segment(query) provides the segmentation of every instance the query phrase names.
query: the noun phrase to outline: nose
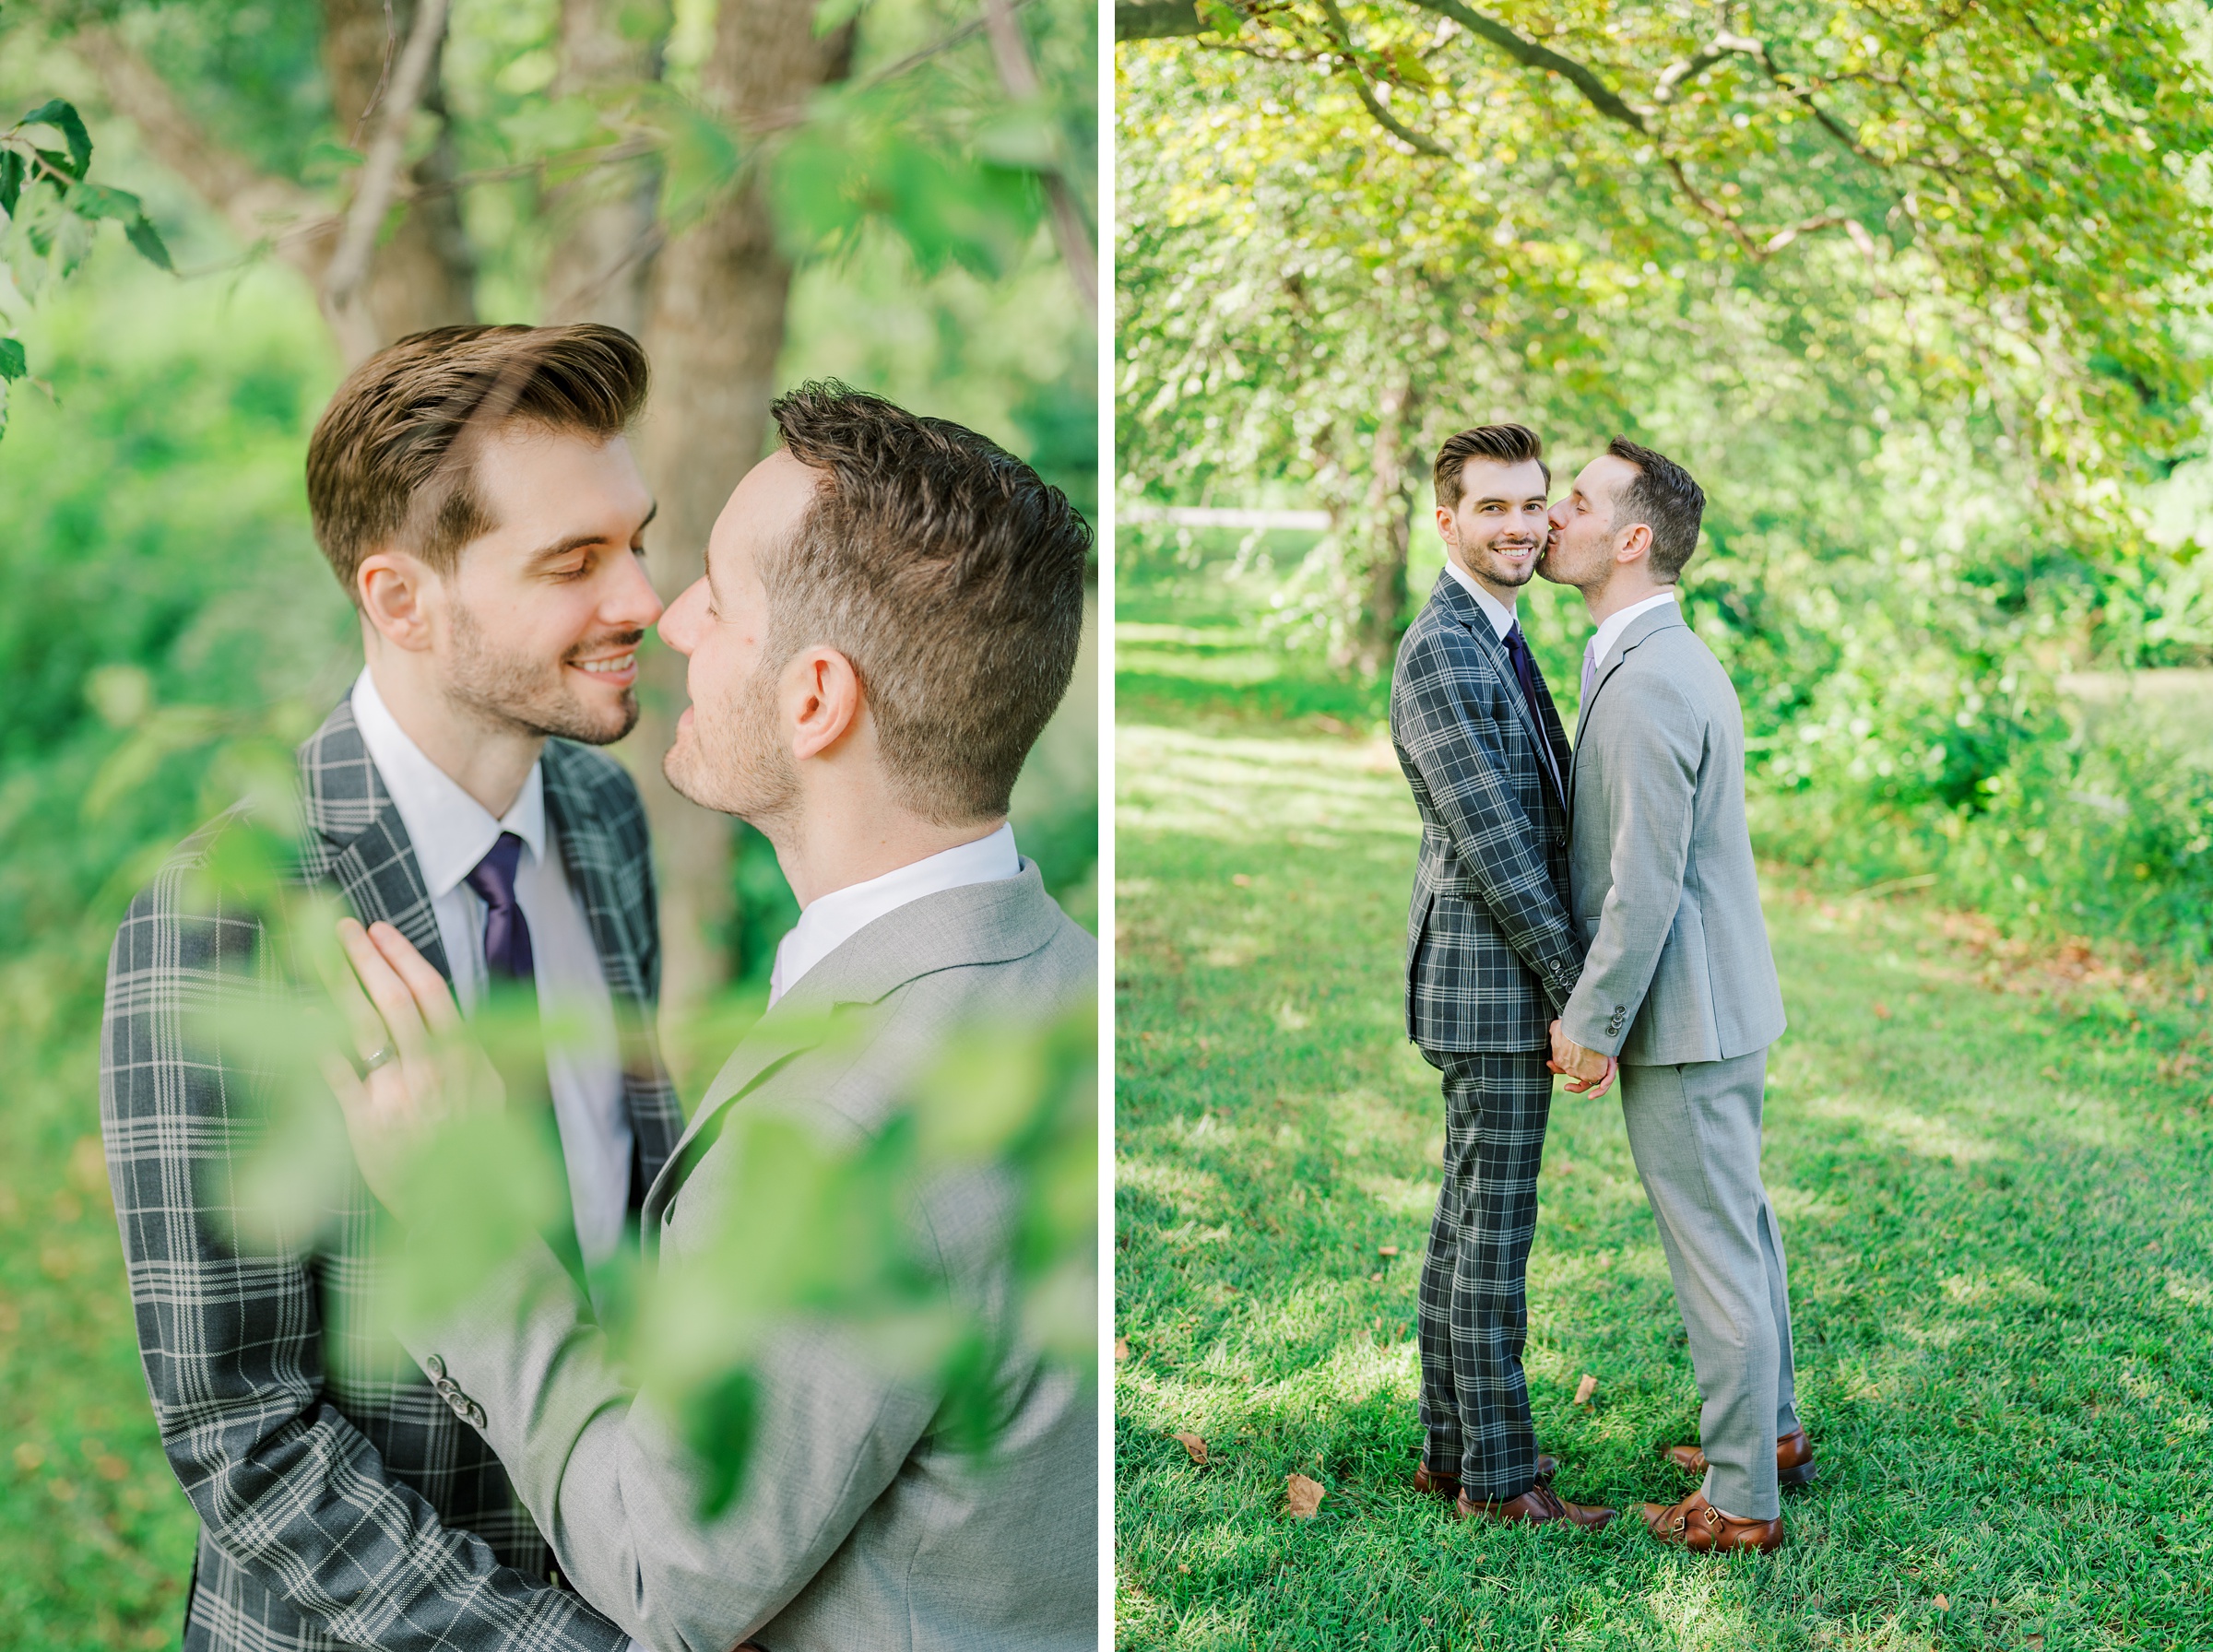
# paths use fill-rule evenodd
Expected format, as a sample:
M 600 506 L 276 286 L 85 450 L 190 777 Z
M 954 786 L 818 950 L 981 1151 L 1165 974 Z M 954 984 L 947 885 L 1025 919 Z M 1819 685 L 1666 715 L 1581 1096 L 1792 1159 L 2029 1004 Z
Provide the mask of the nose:
M 693 651 L 697 635 L 697 621 L 704 608 L 706 598 L 706 581 L 704 575 L 678 596 L 660 616 L 657 633 L 665 643 L 676 652 L 688 657 Z
M 1565 501 L 1556 504 L 1547 512 L 1546 518 L 1549 526 L 1556 531 L 1565 526 Z
M 615 587 L 610 593 L 603 616 L 612 627 L 641 631 L 655 624 L 664 614 L 665 607 L 645 572 L 642 559 L 633 554 L 617 575 Z

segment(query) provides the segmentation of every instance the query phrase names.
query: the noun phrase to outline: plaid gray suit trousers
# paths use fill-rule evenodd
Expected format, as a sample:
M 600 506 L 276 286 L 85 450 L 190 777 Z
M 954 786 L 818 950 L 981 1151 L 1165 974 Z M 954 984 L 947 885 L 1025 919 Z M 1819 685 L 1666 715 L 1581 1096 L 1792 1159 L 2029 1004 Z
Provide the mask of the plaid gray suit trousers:
M 330 1652 L 357 1646 L 420 1652 L 618 1652 L 628 1637 L 550 1577 L 551 1553 L 485 1440 L 441 1398 L 398 1344 L 365 1329 L 376 1280 L 376 1206 L 356 1174 L 311 1235 L 266 1250 L 241 1248 L 231 1235 L 237 1169 L 265 1115 L 260 1076 L 234 1056 L 202 1048 L 192 1017 L 223 994 L 289 991 L 252 911 L 187 904 L 185 888 L 233 817 L 226 817 L 185 844 L 131 905 L 112 950 L 102 1034 L 101 1121 L 144 1368 L 167 1457 L 202 1523 L 183 1640 L 186 1652 Z M 682 1119 L 652 1044 L 652 1009 L 658 985 L 657 925 L 643 812 L 629 777 L 607 755 L 550 740 L 542 757 L 548 811 L 614 998 L 634 1142 L 633 1210 L 681 1134 Z M 359 918 L 391 921 L 446 973 L 427 892 L 397 816 L 343 702 L 299 752 L 307 824 L 302 876 L 337 889 Z

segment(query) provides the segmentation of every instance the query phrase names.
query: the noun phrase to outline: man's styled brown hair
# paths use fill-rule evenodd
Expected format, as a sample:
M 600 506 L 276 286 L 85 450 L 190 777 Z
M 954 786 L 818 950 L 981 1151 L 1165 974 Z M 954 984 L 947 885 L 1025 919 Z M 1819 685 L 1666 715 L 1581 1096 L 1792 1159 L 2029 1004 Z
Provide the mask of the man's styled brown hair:
M 1462 496 L 1464 463 L 1471 458 L 1483 458 L 1507 464 L 1537 462 L 1548 490 L 1551 473 L 1542 459 L 1542 442 L 1534 431 L 1518 423 L 1482 426 L 1462 431 L 1446 440 L 1436 458 L 1433 474 L 1437 504 L 1447 511 L 1455 510 Z
M 1653 537 L 1648 562 L 1659 583 L 1674 584 L 1697 547 L 1705 500 L 1701 488 L 1686 470 L 1657 452 L 1616 435 L 1607 452 L 1637 467 L 1639 475 L 1616 491 L 1613 522 L 1617 528 L 1641 522 L 1649 525 Z
M 643 405 L 650 378 L 646 359 L 636 340 L 615 327 L 584 324 L 565 326 L 482 325 L 441 328 L 408 336 L 368 359 L 345 381 L 317 424 L 308 449 L 306 477 L 314 534 L 342 585 L 357 604 L 356 575 L 362 560 L 386 546 L 403 546 L 443 574 L 453 571 L 463 545 L 495 527 L 472 486 L 473 449 L 485 436 L 513 422 L 606 440 L 624 431 Z
M 1033 468 L 975 432 L 831 381 L 808 384 L 779 397 L 770 408 L 791 456 L 827 474 L 791 543 L 764 560 L 760 570 L 769 600 L 768 668 L 777 667 L 804 646 L 833 646 L 851 660 L 874 714 L 885 764 L 906 806 L 937 824 L 957 824 L 1004 814 L 1022 763 L 1069 686 L 1079 647 L 1091 529 L 1059 489 L 1047 485 Z

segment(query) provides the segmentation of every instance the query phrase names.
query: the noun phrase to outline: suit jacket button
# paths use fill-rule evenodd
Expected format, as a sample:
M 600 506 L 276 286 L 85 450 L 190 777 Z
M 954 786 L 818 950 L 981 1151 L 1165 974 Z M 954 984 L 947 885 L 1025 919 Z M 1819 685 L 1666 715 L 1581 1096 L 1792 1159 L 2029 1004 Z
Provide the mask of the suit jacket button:
M 467 1405 L 466 1419 L 474 1427 L 480 1429 L 485 1427 L 487 1421 L 486 1414 L 478 1403 L 471 1401 Z
M 446 1366 L 440 1357 L 433 1354 L 425 1357 L 422 1363 L 423 1369 L 434 1383 L 444 1378 L 446 1375 Z

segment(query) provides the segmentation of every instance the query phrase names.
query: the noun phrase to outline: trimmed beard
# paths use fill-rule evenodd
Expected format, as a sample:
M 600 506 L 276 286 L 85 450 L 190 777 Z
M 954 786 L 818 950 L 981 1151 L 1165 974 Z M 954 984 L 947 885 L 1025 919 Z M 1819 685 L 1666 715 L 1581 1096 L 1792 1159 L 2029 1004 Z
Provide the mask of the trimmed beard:
M 579 643 L 548 668 L 543 662 L 501 653 L 465 604 L 453 607 L 452 651 L 444 689 L 448 701 L 496 726 L 595 746 L 609 745 L 630 734 L 641 714 L 633 689 L 626 689 L 612 716 L 594 714 L 579 702 L 562 677 L 568 659 L 604 650 L 611 643 L 642 642 L 643 632 L 616 632 Z
M 681 774 L 675 761 L 681 747 L 674 746 L 664 759 L 664 773 L 672 786 L 690 800 L 739 818 L 763 831 L 798 810 L 800 791 L 798 768 L 787 745 L 776 738 L 776 685 L 782 664 L 757 668 L 740 690 L 728 712 L 712 717 L 716 734 L 710 738 L 709 718 L 696 701 L 692 707 L 691 760 Z

